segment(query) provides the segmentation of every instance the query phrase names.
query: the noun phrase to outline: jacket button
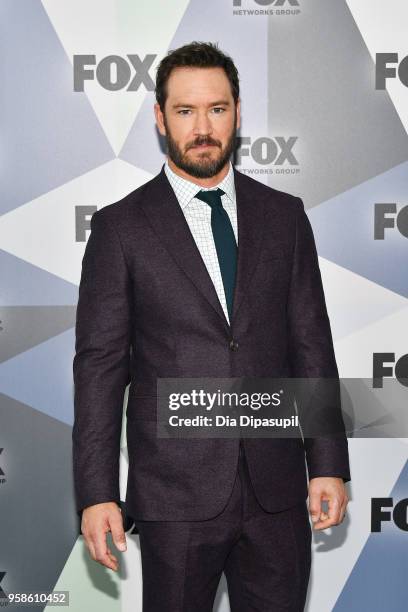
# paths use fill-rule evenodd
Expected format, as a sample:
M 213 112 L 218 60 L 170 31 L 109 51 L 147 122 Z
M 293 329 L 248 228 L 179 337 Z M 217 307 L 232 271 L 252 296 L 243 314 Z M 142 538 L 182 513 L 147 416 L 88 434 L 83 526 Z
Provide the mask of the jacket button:
M 233 351 L 237 351 L 239 346 L 238 342 L 237 342 L 233 339 L 231 339 L 229 345 L 230 349 Z

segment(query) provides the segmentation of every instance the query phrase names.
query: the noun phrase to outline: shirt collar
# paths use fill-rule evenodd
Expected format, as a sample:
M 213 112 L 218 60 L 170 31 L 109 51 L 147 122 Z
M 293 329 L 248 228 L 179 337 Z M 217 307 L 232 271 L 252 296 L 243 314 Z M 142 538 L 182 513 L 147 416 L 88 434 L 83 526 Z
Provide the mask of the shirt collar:
M 164 165 L 167 177 L 183 210 L 200 190 L 204 190 L 208 189 L 200 186 L 193 182 L 175 173 L 170 167 L 167 158 Z M 230 199 L 233 202 L 235 202 L 235 188 L 233 167 L 231 161 L 230 161 L 227 175 L 215 186 L 210 188 L 211 189 L 221 188 Z

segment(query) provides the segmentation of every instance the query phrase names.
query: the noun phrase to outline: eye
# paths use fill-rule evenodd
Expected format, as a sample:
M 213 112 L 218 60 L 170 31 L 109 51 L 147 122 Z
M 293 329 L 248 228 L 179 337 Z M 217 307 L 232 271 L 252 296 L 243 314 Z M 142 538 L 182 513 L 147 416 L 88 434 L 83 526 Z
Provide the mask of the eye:
M 183 114 L 191 111 L 189 110 L 191 109 L 183 109 L 179 111 L 178 110 L 178 114 Z
M 225 109 L 221 107 L 214 107 L 213 111 L 214 110 L 218 110 L 223 111 L 220 113 L 214 113 L 217 114 L 223 114 L 221 113 L 226 111 L 225 110 Z

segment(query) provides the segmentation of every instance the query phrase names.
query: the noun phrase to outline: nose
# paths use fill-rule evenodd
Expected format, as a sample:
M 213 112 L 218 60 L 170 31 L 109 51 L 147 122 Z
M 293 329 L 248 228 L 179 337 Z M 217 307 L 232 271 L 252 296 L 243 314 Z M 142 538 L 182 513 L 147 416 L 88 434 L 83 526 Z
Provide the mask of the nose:
M 211 135 L 212 131 L 212 126 L 211 121 L 206 111 L 201 112 L 197 112 L 194 127 L 194 133 L 196 136 Z

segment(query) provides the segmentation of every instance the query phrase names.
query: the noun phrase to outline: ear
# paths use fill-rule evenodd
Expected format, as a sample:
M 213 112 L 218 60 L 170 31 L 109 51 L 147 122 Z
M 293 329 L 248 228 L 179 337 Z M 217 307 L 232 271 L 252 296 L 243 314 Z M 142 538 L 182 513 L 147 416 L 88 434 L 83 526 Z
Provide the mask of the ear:
M 158 103 L 154 103 L 154 112 L 157 126 L 161 135 L 164 136 L 166 135 L 166 131 L 163 118 L 163 114 Z

